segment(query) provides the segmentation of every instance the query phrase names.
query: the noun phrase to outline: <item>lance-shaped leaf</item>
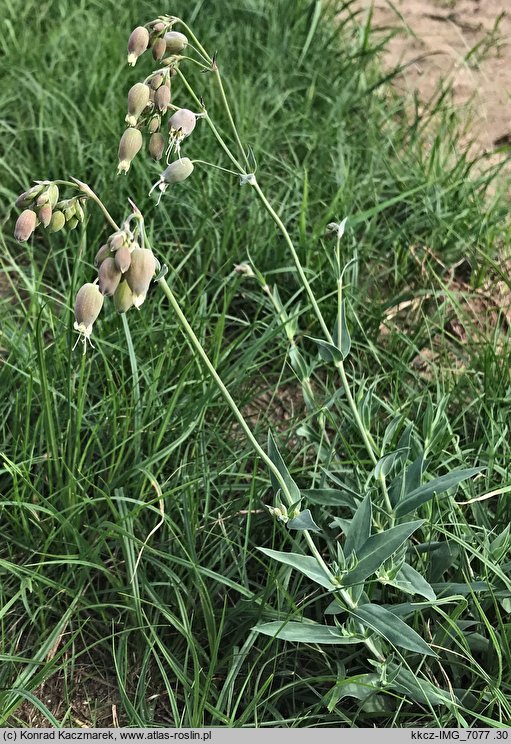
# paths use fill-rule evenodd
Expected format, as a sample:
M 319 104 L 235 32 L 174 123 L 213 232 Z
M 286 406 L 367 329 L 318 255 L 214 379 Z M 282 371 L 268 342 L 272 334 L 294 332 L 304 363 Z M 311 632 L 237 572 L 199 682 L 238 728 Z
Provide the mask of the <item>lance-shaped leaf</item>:
M 347 558 L 353 551 L 357 552 L 370 536 L 372 513 L 372 506 L 370 496 L 368 493 L 358 507 L 351 521 L 346 523 L 344 531 L 347 535 L 343 551 Z
M 483 470 L 483 467 L 477 467 L 468 469 L 456 470 L 438 478 L 434 479 L 428 483 L 423 485 L 409 493 L 406 496 L 397 506 L 395 512 L 397 516 L 402 516 L 413 511 L 434 497 L 443 493 L 456 486 L 463 481 L 469 479 Z
M 260 551 L 279 562 L 294 568 L 318 584 L 326 588 L 331 590 L 339 588 L 338 585 L 332 583 L 329 579 L 325 572 L 318 563 L 314 557 L 293 553 L 278 551 L 266 548 L 259 548 Z
M 369 628 L 379 634 L 394 646 L 415 652 L 422 655 L 435 656 L 437 655 L 420 636 L 409 626 L 402 620 L 391 612 L 379 605 L 368 603 L 349 611 L 351 615 L 361 622 L 364 626 Z
M 271 431 L 268 432 L 268 453 L 271 460 L 277 468 L 281 475 L 288 489 L 294 503 L 300 502 L 301 496 L 300 491 L 294 480 L 293 480 L 281 455 Z M 280 485 L 274 473 L 270 471 L 270 476 L 273 487 L 276 493 L 280 489 Z
M 305 509 L 296 516 L 288 521 L 286 525 L 288 529 L 299 530 L 307 530 L 317 532 L 321 532 L 321 530 L 315 522 L 309 509 Z
M 321 645 L 347 645 L 363 643 L 363 639 L 352 635 L 344 635 L 339 628 L 316 623 L 296 622 L 289 622 L 284 625 L 279 621 L 274 621 L 256 625 L 253 630 L 266 635 L 282 640 L 305 643 L 313 643 Z
M 360 583 L 373 574 L 380 566 L 386 560 L 423 524 L 425 520 L 417 520 L 412 522 L 401 524 L 383 532 L 373 535 L 366 540 L 357 553 L 358 564 L 342 578 L 342 585 L 348 586 Z

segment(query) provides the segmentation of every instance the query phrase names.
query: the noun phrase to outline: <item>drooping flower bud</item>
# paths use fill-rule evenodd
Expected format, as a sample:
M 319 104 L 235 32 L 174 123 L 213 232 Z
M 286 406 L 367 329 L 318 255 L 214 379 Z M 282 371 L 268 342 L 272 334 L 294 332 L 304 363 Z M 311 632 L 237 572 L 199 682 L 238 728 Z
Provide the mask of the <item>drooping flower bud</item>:
M 21 242 L 27 241 L 35 230 L 37 223 L 37 215 L 33 210 L 25 209 L 18 218 L 15 226 L 14 235 L 15 239 Z
M 164 34 L 164 39 L 166 43 L 166 49 L 169 54 L 178 54 L 184 50 L 188 43 L 187 37 L 183 34 L 179 32 L 175 31 L 171 31 Z
M 139 56 L 145 52 L 149 44 L 149 32 L 145 27 L 139 26 L 132 31 L 128 41 L 128 63 L 130 66 L 134 66 Z
M 40 193 L 45 186 L 38 184 L 24 192 L 16 199 L 15 206 L 19 208 L 24 208 L 29 207 Z
M 59 197 L 59 189 L 56 184 L 52 183 L 48 188 L 48 200 L 52 208 L 54 208 L 58 201 Z
M 74 310 L 75 317 L 74 328 L 79 334 L 75 347 L 81 339 L 84 345 L 83 354 L 86 350 L 87 339 L 92 344 L 90 341 L 93 325 L 97 318 L 103 306 L 103 295 L 101 294 L 97 285 L 92 283 L 86 283 L 81 287 L 76 296 Z
M 157 109 L 163 114 L 165 114 L 167 110 L 171 100 L 171 96 L 170 87 L 163 85 L 156 90 L 154 102 Z
M 37 198 L 35 202 L 36 206 L 40 207 L 49 202 L 49 194 L 48 189 L 46 189 L 42 191 L 42 192 Z
M 162 59 L 166 52 L 167 46 L 165 40 L 162 38 L 158 38 L 153 42 L 152 49 L 152 55 L 155 61 Z
M 161 21 L 156 21 L 151 24 L 152 33 L 156 34 L 161 33 L 167 26 L 167 24 Z
M 124 132 L 120 140 L 118 154 L 119 159 L 118 170 L 118 174 L 125 173 L 130 169 L 131 162 L 140 150 L 143 143 L 142 133 L 137 129 L 133 128 L 127 128 Z
M 162 174 L 161 177 L 165 184 L 174 184 L 183 181 L 190 176 L 194 168 L 192 161 L 188 158 L 181 158 L 171 163 Z
M 98 250 L 94 259 L 94 266 L 99 267 L 105 259 L 112 256 L 112 252 L 110 247 L 108 244 L 104 244 Z
M 156 270 L 156 263 L 155 258 L 151 250 L 147 249 L 137 248 L 131 253 L 131 264 L 129 269 L 126 274 L 126 280 L 133 294 L 133 305 L 138 308 L 144 301 L 150 284 Z
M 79 222 L 83 222 L 85 217 L 84 211 L 80 199 L 75 199 L 74 202 L 75 216 Z
M 49 226 L 52 216 L 52 208 L 51 203 L 47 202 L 39 209 L 38 214 L 38 218 L 45 228 Z
M 196 125 L 196 116 L 192 111 L 183 108 L 175 112 L 169 119 L 169 133 L 180 133 L 181 140 L 182 139 L 190 135 L 193 131 Z
M 162 84 L 164 80 L 164 76 L 160 73 L 156 73 L 158 74 L 153 75 L 150 80 L 150 86 L 153 90 L 157 90 Z
M 112 251 L 115 251 L 119 249 L 124 245 L 128 243 L 129 237 L 125 230 L 118 230 L 109 236 L 108 241 L 107 241 Z
M 165 141 L 164 136 L 159 131 L 151 135 L 149 143 L 149 152 L 151 156 L 155 161 L 159 161 L 162 157 L 165 147 Z
M 113 257 L 108 257 L 104 259 L 99 267 L 98 275 L 99 285 L 99 289 L 102 294 L 108 296 L 112 296 L 117 288 L 121 278 L 121 273 L 117 267 Z
M 150 94 L 150 87 L 143 83 L 135 83 L 130 89 L 128 93 L 128 112 L 124 120 L 131 126 L 135 126 L 141 114 L 149 102 Z
M 133 305 L 133 294 L 126 280 L 120 282 L 113 296 L 114 307 L 118 313 L 126 313 Z
M 121 273 L 125 273 L 129 269 L 131 262 L 131 253 L 130 249 L 126 246 L 121 246 L 115 253 L 114 258 L 115 264 L 117 268 Z
M 159 130 L 161 123 L 161 118 L 158 114 L 154 114 L 149 121 L 148 126 L 148 130 L 150 134 L 153 134 Z
M 54 233 L 60 231 L 64 226 L 66 221 L 65 216 L 63 212 L 59 210 L 52 211 L 53 212 L 49 226 L 48 225 L 49 232 Z
M 175 149 L 178 154 L 179 152 L 182 141 L 192 133 L 196 125 L 196 115 L 191 111 L 187 109 L 179 109 L 169 118 L 169 142 L 171 151 Z
M 183 181 L 190 176 L 194 168 L 192 161 L 188 158 L 181 158 L 168 165 L 167 167 L 162 173 L 158 181 L 154 184 L 149 193 L 151 194 L 154 189 L 158 188 L 163 193 L 165 192 L 169 185 Z
M 79 221 L 78 217 L 71 217 L 71 219 L 67 221 L 67 225 L 70 230 L 74 230 L 78 225 Z

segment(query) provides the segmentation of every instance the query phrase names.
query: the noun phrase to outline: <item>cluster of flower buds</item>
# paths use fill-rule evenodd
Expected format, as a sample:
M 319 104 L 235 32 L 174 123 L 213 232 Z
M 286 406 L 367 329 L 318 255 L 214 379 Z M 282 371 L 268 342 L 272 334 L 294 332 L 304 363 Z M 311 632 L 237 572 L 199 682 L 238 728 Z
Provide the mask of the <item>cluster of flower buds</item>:
M 93 263 L 98 269 L 97 279 L 92 283 L 87 283 L 80 288 L 75 300 L 75 320 L 74 327 L 79 333 L 78 340 L 82 339 L 84 344 L 84 352 L 91 335 L 93 325 L 103 307 L 103 297 L 113 297 L 114 307 L 118 313 L 125 313 L 132 307 L 139 308 L 145 300 L 150 284 L 156 272 L 157 262 L 151 250 L 140 246 L 134 235 L 129 228 L 129 220 L 123 228 L 111 234 L 104 245 L 99 248 Z
M 144 131 L 149 135 L 148 148 L 150 156 L 156 161 L 161 160 L 165 153 L 168 166 L 152 190 L 157 187 L 164 193 L 169 184 L 176 183 L 188 177 L 193 169 L 193 163 L 187 158 L 181 159 L 180 148 L 183 140 L 192 133 L 196 125 L 198 115 L 186 108 L 176 109 L 171 103 L 171 79 L 175 76 L 184 51 L 188 45 L 188 40 L 185 34 L 172 29 L 178 19 L 172 16 L 161 16 L 144 26 L 139 26 L 132 31 L 128 43 L 128 63 L 133 66 L 137 60 L 146 50 L 151 49 L 154 60 L 161 66 L 141 82 L 135 83 L 129 91 L 127 113 L 125 119 L 128 126 L 121 137 L 118 154 L 118 174 L 127 173 L 132 161 L 142 148 Z M 169 118 L 168 125 L 164 125 L 164 118 L 170 107 L 175 110 Z M 177 153 L 179 159 L 171 163 L 170 159 L 173 152 Z
M 59 201 L 59 189 L 56 183 L 50 182 L 41 182 L 20 195 L 16 201 L 16 206 L 23 209 L 16 223 L 14 237 L 21 242 L 27 241 L 39 225 L 53 233 L 57 232 L 66 227 L 73 229 L 84 220 L 83 202 L 86 198 L 77 196 L 70 199 Z

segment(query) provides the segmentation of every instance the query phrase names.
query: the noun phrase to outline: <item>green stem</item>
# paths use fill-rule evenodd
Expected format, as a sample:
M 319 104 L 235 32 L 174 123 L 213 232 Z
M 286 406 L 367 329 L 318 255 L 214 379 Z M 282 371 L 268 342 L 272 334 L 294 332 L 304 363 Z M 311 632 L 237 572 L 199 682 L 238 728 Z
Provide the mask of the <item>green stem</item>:
M 226 387 L 185 316 L 166 279 L 162 277 L 158 281 L 174 312 L 181 324 L 193 347 L 197 352 L 217 386 L 227 402 L 236 419 L 256 452 L 274 475 L 289 506 L 293 505 L 293 499 L 282 475 L 276 466 L 258 442 Z M 326 564 L 319 552 L 309 532 L 304 529 L 303 534 L 311 551 L 330 582 L 334 585 L 338 583 L 335 577 Z M 346 589 L 339 589 L 339 595 L 348 608 L 353 609 L 357 606 Z M 365 646 L 382 662 L 384 658 L 378 650 L 371 639 L 364 639 Z
M 242 155 L 248 170 L 250 170 L 250 165 L 242 143 L 227 99 L 218 67 L 215 65 L 214 73 L 218 84 L 222 101 L 226 112 L 239 150 Z
M 141 406 L 141 400 L 137 361 L 127 318 L 126 313 L 122 313 L 121 315 L 128 351 L 130 362 L 132 377 L 134 404 L 134 412 L 133 416 L 134 426 L 134 445 L 136 453 L 140 452 L 140 448 L 141 426 L 140 422 Z

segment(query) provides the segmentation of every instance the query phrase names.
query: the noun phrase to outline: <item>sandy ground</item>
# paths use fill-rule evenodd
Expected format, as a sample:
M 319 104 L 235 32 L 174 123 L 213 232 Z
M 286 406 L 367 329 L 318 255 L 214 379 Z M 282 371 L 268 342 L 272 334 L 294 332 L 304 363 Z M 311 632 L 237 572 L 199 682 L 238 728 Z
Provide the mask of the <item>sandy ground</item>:
M 417 92 L 422 100 L 426 100 L 433 95 L 440 80 L 450 80 L 453 84 L 453 102 L 463 116 L 469 116 L 472 123 L 469 135 L 476 138 L 476 147 L 479 152 L 492 152 L 501 145 L 511 145 L 511 0 L 357 0 L 358 9 L 365 11 L 374 4 L 373 25 L 384 33 L 397 26 L 401 31 L 390 41 L 382 63 L 388 68 L 404 62 L 409 64 L 396 80 L 396 87 L 403 93 Z

